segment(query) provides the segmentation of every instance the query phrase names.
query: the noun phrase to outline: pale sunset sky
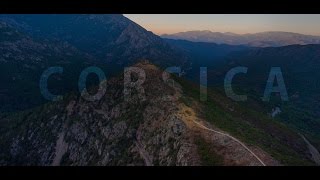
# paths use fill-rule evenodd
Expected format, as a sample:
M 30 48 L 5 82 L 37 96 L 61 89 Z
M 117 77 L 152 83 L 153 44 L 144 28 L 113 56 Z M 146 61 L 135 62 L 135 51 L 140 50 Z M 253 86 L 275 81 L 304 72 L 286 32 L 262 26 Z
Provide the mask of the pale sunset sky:
M 305 15 L 301 14 L 297 15 L 293 14 L 207 14 L 209 15 L 203 14 L 125 14 L 125 16 L 148 30 L 153 32 L 158 35 L 195 30 L 209 30 L 215 32 L 229 32 L 241 34 L 248 33 L 252 33 L 268 31 L 280 31 L 293 32 L 312 35 L 320 35 L 320 15 Z

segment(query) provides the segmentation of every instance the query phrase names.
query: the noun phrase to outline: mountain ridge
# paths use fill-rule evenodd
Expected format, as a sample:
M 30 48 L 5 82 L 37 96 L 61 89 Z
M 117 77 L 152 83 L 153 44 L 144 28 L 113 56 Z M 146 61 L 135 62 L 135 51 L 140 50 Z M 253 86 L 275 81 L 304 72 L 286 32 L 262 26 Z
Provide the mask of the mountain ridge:
M 11 111 L 22 110 L 46 101 L 39 92 L 39 81 L 41 74 L 49 67 L 58 66 L 64 68 L 64 74 L 53 76 L 54 89 L 50 88 L 53 93 L 60 94 L 77 89 L 77 80 L 82 70 L 89 66 L 96 66 L 102 69 L 108 76 L 116 74 L 123 71 L 124 67 L 132 65 L 139 59 L 148 59 L 155 64 L 164 67 L 178 65 L 184 68 L 188 68 L 191 63 L 189 58 L 177 49 L 164 41 L 159 37 L 148 31 L 125 17 L 121 15 L 13 15 L 0 15 L 1 30 L 0 47 L 2 53 L 0 57 L 1 77 L 3 86 L 1 86 L 0 91 L 1 100 L 4 105 L 0 109 L 0 111 Z M 25 61 L 20 61 L 22 57 Z
M 130 86 L 130 100 L 126 102 L 124 87 L 125 76 L 122 74 L 107 81 L 107 94 L 97 101 L 87 101 L 77 94 L 69 94 L 62 100 L 49 103 L 27 111 L 0 116 L 1 128 L 0 126 L 1 138 L 0 157 L 2 165 L 257 165 L 262 165 L 261 161 L 267 165 L 296 164 L 312 164 L 307 147 L 300 135 L 281 124 L 258 112 L 244 108 L 240 105 L 210 90 L 207 102 L 201 103 L 197 98 L 199 91 L 183 79 L 173 76 L 168 76 L 168 78 L 175 81 L 163 81 L 163 71 L 149 62 L 143 61 L 132 66 L 146 72 L 146 78 L 139 88 Z M 136 71 L 131 71 L 133 78 L 140 78 Z M 226 133 L 238 138 L 237 141 L 225 135 Z M 209 131 L 206 128 L 221 132 L 217 133 Z M 246 144 L 247 149 L 241 145 Z M 253 152 L 258 157 L 253 156 Z
M 222 164 L 229 165 L 262 165 L 255 157 L 237 143 L 225 136 L 204 131 L 192 121 L 196 119 L 200 122 L 210 126 L 193 107 L 181 102 L 184 93 L 179 84 L 172 85 L 162 80 L 163 71 L 155 66 L 144 61 L 132 67 L 140 68 L 146 72 L 146 80 L 142 85 L 146 98 L 142 100 L 138 91 L 132 90 L 130 101 L 124 101 L 123 96 L 123 76 L 113 78 L 108 81 L 107 95 L 95 102 L 88 102 L 78 96 L 71 94 L 62 101 L 50 103 L 35 109 L 13 115 L 2 116 L 0 120 L 3 124 L 0 131 L 3 135 L 0 140 L 2 145 L 0 149 L 1 165 L 8 165 L 131 165 L 206 165 Z M 269 165 L 279 165 L 279 162 L 262 150 L 251 145 L 255 152 Z
M 80 50 L 88 53 L 105 62 L 114 64 L 127 65 L 134 64 L 137 59 L 144 58 L 148 59 L 158 65 L 168 66 L 173 65 L 178 63 L 183 65 L 188 66 L 188 59 L 181 53 L 169 45 L 158 36 L 149 31 L 122 15 L 116 14 L 111 14 L 107 15 L 44 15 L 40 16 L 34 15 L 1 15 L 0 20 L 12 25 L 21 31 L 31 35 L 33 37 L 43 37 L 54 40 L 65 41 L 75 46 Z M 171 60 L 175 58 L 175 62 Z
M 52 75 L 48 82 L 50 91 L 62 95 L 63 99 L 53 102 L 40 103 L 25 109 L 20 107 L 19 112 L 9 112 L 10 107 L 0 114 L 0 131 L 3 135 L 0 139 L 0 165 L 7 165 L 194 165 L 315 165 L 313 151 L 320 146 L 319 137 L 316 132 L 319 128 L 318 117 L 306 111 L 317 108 L 317 88 L 319 84 L 317 79 L 320 45 L 290 45 L 282 47 L 272 47 L 260 48 L 200 42 L 196 43 L 184 40 L 162 39 L 120 15 L 43 15 L 37 17 L 30 15 L 0 15 L 0 62 L 2 83 L 0 88 L 1 104 L 8 105 L 13 102 L 20 106 L 25 104 L 23 98 L 27 98 L 27 105 L 38 101 L 33 95 L 41 96 L 39 89 L 39 78 L 44 70 L 52 66 L 59 66 L 64 69 L 64 73 Z M 208 87 L 207 92 L 207 101 L 199 101 L 203 93 L 196 82 L 162 72 L 166 67 L 175 65 L 188 67 L 189 62 L 197 68 L 187 75 L 199 80 L 199 65 L 208 65 L 208 81 L 217 75 L 221 76 L 232 66 L 249 66 L 248 76 L 237 76 L 234 80 L 234 87 L 238 87 L 238 83 L 247 85 L 240 92 L 248 95 L 248 102 L 236 102 L 226 97 L 222 89 L 223 83 L 218 87 Z M 289 96 L 297 99 L 302 93 L 292 94 L 292 89 L 312 95 L 312 104 L 304 103 L 298 111 L 286 111 L 292 107 L 273 101 L 266 105 L 260 102 L 260 93 L 254 93 L 257 85 L 265 84 L 271 65 L 284 67 L 286 82 L 290 84 Z M 88 66 L 97 66 L 104 72 L 116 74 L 108 74 L 106 95 L 96 101 L 87 101 L 78 90 L 79 74 Z M 86 84 L 91 94 L 97 91 L 97 78 L 88 75 L 88 83 L 93 80 L 93 84 Z M 282 111 L 274 117 L 270 115 L 275 107 Z M 125 66 L 134 71 L 131 76 L 127 76 Z M 141 77 L 143 82 L 137 89 L 130 86 L 140 82 Z M 300 82 L 312 84 L 313 89 L 308 86 L 301 86 Z M 210 68 L 223 65 L 222 69 L 214 69 L 213 74 Z M 315 74 L 300 76 L 312 70 Z M 302 119 L 304 124 L 298 126 Z M 273 42 L 262 42 L 269 45 Z M 215 60 L 219 60 L 220 64 L 216 64 Z M 289 75 L 293 77 L 286 80 Z M 126 99 L 127 94 L 131 99 Z
M 246 45 L 256 47 L 266 47 L 273 46 L 275 47 L 296 44 L 320 44 L 320 36 L 308 35 L 290 32 L 276 31 L 270 31 L 255 33 L 238 34 L 234 33 L 224 32 L 226 33 L 218 32 L 214 32 L 206 30 L 207 31 L 190 31 L 182 32 L 171 34 L 167 34 L 161 35 L 161 37 L 171 39 L 183 39 L 195 42 L 209 42 L 221 44 L 238 45 Z

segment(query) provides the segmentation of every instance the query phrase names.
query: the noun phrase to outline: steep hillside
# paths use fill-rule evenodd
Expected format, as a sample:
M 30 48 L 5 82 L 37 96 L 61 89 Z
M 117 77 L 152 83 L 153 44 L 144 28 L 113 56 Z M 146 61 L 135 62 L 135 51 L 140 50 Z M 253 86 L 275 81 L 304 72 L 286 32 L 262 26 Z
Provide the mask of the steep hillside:
M 68 42 L 82 51 L 90 54 L 104 62 L 111 63 L 113 66 L 118 65 L 124 66 L 129 64 L 134 64 L 137 59 L 144 58 L 148 59 L 158 65 L 165 66 L 177 64 L 184 66 L 189 66 L 188 58 L 164 41 L 158 36 L 146 30 L 137 24 L 128 19 L 122 15 L 113 14 L 101 15 L 68 15 L 1 15 L 0 20 L 4 21 L 8 23 L 22 31 L 27 33 L 34 37 L 43 37 L 49 39 L 53 39 Z
M 163 97 L 176 93 L 174 89 L 162 82 L 162 72 L 152 65 L 148 64 L 137 64 L 146 71 L 146 79 L 143 85 L 145 96 L 145 100 L 133 89 L 132 95 L 129 101 L 124 100 L 123 93 L 123 76 L 108 80 L 106 95 L 100 101 L 89 102 L 76 95 L 69 95 L 65 100 L 13 115 L 6 116 L 1 118 L 3 136 L 1 136 L 1 164 L 22 165 L 134 165 L 194 165 L 199 163 L 192 140 L 186 127 L 177 115 L 177 100 L 167 100 Z
M 0 161 L 1 165 L 270 165 L 291 164 L 295 165 L 312 164 L 308 152 L 307 146 L 299 135 L 264 115 L 252 110 L 246 109 L 210 91 L 209 101 L 204 103 L 197 100 L 199 92 L 194 85 L 175 77 L 176 82 L 162 80 L 163 72 L 155 66 L 144 61 L 135 65 L 146 73 L 146 78 L 141 87 L 135 90 L 132 86 L 129 101 L 125 99 L 123 93 L 128 94 L 129 90 L 123 91 L 124 75 L 108 80 L 106 95 L 98 101 L 87 101 L 75 94 L 70 94 L 61 101 L 50 103 L 34 109 L 16 114 L 2 115 L 0 121 L 2 125 L 0 129 L 1 134 Z M 139 75 L 133 71 L 131 81 L 139 80 Z
M 154 63 L 162 67 L 177 65 L 187 68 L 191 65 L 189 57 L 185 54 L 164 41 L 159 37 L 148 31 L 121 15 L 0 15 L 0 72 L 1 76 L 0 101 L 1 105 L 0 112 L 8 112 L 27 109 L 41 104 L 46 102 L 40 92 L 39 81 L 42 73 L 47 69 L 51 67 L 63 67 L 63 73 L 52 76 L 49 84 L 54 84 L 53 87 L 48 87 L 53 94 L 63 94 L 78 89 L 78 79 L 81 71 L 90 66 L 97 66 L 103 70 L 107 77 L 122 72 L 124 67 L 135 63 L 137 59 L 147 58 Z
M 292 127 L 308 137 L 317 148 L 320 149 L 320 137 L 319 135 L 320 123 L 319 119 L 320 115 L 319 98 L 320 76 L 319 72 L 320 62 L 320 45 L 290 45 L 292 46 L 263 48 L 249 51 L 244 51 L 235 55 L 230 56 L 224 65 L 208 72 L 208 77 L 215 80 L 218 84 L 223 84 L 224 76 L 232 67 L 243 66 L 248 68 L 248 73 L 236 75 L 233 81 L 233 85 L 237 94 L 245 94 L 250 97 L 262 107 L 262 111 L 266 114 L 271 114 L 273 110 L 278 108 L 281 112 L 274 117 L 277 120 L 286 124 L 287 126 Z M 262 102 L 261 97 L 263 97 L 270 71 L 272 67 L 280 67 L 288 95 L 288 101 L 282 101 L 278 93 L 273 93 L 269 102 Z
M 223 91 L 218 88 L 208 88 L 208 100 L 204 102 L 199 102 L 196 104 L 200 105 L 200 113 L 203 119 L 212 125 L 227 132 L 246 143 L 260 148 L 267 152 L 276 159 L 283 165 L 309 165 L 313 163 L 309 161 L 314 161 L 307 146 L 307 144 L 300 135 L 285 124 L 274 119 L 265 112 L 265 107 L 249 97 L 248 101 L 238 103 L 226 97 Z M 186 99 L 183 99 L 183 102 L 193 108 L 194 108 L 193 104 L 190 99 L 191 98 L 197 102 L 200 97 L 199 85 L 183 80 L 177 79 L 184 89 L 189 89 L 185 93 Z
M 39 83 L 41 75 L 48 67 L 58 66 L 63 68 L 63 74 L 60 76 L 52 76 L 49 81 L 53 86 L 49 87 L 52 93 L 62 94 L 77 88 L 77 81 L 80 73 L 86 66 L 98 64 L 96 59 L 87 54 L 83 53 L 73 46 L 65 42 L 52 42 L 45 39 L 35 39 L 25 34 L 20 32 L 6 23 L 0 22 L 0 105 L 1 103 L 0 112 L 4 112 L 21 110 L 36 106 L 46 101 L 41 94 L 40 91 Z M 104 68 L 104 66 L 99 67 Z

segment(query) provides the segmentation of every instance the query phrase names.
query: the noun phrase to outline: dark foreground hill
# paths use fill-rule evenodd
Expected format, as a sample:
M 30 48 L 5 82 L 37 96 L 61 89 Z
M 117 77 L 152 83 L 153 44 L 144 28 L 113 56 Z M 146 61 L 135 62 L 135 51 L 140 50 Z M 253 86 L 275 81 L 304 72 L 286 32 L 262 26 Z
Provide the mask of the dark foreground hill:
M 163 71 L 153 65 L 143 61 L 133 66 L 145 72 L 146 78 L 139 88 L 134 87 L 124 90 L 124 76 L 120 75 L 107 81 L 107 90 L 105 96 L 96 101 L 87 101 L 82 97 L 75 94 L 70 94 L 60 101 L 50 103 L 31 110 L 1 116 L 0 161 L 1 165 L 272 165 L 289 164 L 293 165 L 314 164 L 306 144 L 298 134 L 279 123 L 257 111 L 239 105 L 210 90 L 207 102 L 200 102 L 198 98 L 199 92 L 195 86 L 179 78 L 171 77 L 163 82 Z M 131 73 L 131 79 L 134 83 L 141 78 L 137 69 Z

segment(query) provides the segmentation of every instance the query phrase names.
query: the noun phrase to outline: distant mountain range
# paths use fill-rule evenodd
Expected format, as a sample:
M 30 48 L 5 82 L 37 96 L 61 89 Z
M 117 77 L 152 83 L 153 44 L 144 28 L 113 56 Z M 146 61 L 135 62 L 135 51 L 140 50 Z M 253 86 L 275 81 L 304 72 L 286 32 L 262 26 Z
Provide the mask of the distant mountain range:
M 270 46 L 274 47 L 290 45 L 297 44 L 301 45 L 312 44 L 320 44 L 320 36 L 307 35 L 289 32 L 280 32 L 276 31 L 256 33 L 252 34 L 240 34 L 230 33 L 212 32 L 207 30 L 205 31 L 193 31 L 181 32 L 173 34 L 165 34 L 160 37 L 171 39 L 180 39 L 187 40 L 195 42 L 209 42 L 221 44 L 238 45 L 244 45 L 256 47 L 270 47 Z
M 275 32 L 241 35 L 225 33 L 200 32 L 206 35 L 210 34 L 218 41 L 192 42 L 197 38 L 185 40 L 167 37 L 162 38 L 148 31 L 121 15 L 0 15 L 0 134 L 0 165 L 238 165 L 311 165 L 320 164 L 318 152 L 314 154 L 314 149 L 320 149 L 319 123 L 320 53 L 320 45 L 288 45 L 292 44 L 315 44 L 319 41 L 317 37 L 291 33 Z M 78 89 L 78 82 L 81 71 L 88 66 L 96 66 L 102 69 L 107 76 L 107 88 L 105 96 L 94 102 L 83 100 Z M 270 67 L 281 67 L 288 90 L 290 102 L 281 102 L 276 94 L 272 94 L 271 102 L 265 103 L 260 100 L 267 80 Z M 248 66 L 248 73 L 235 76 L 233 86 L 236 93 L 248 95 L 248 102 L 236 102 L 226 96 L 222 85 L 227 71 L 236 66 Z M 63 100 L 52 102 L 45 101 L 40 92 L 39 82 L 42 72 L 53 65 L 63 67 L 63 74 L 53 74 L 48 81 L 50 92 L 64 96 Z M 145 80 L 139 89 L 132 87 L 125 91 L 123 69 L 128 66 L 134 66 L 144 70 L 146 74 Z M 200 101 L 199 78 L 199 66 L 208 68 L 207 101 Z M 179 77 L 171 75 L 168 81 L 163 80 L 163 69 L 169 66 L 180 66 L 187 71 L 186 76 Z M 96 77 L 90 75 L 87 80 L 89 89 L 94 93 L 98 84 Z M 133 71 L 130 81 L 136 81 L 140 75 Z M 123 96 L 128 91 L 132 98 L 127 102 Z M 279 109 L 280 113 L 275 116 L 271 116 L 273 109 Z M 145 98 L 141 98 L 140 92 L 144 92 Z M 217 86 L 211 81 L 219 82 Z

